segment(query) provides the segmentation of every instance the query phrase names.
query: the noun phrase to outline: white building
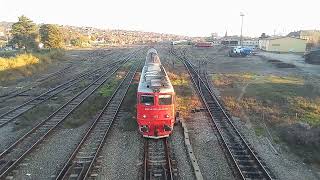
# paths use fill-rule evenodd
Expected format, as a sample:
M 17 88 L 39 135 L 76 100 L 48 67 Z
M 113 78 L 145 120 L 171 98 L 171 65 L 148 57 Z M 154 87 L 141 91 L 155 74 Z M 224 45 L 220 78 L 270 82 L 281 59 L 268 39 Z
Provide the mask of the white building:
M 245 39 L 247 40 L 243 40 L 242 45 L 246 47 L 257 47 L 255 48 L 259 47 L 259 39 Z

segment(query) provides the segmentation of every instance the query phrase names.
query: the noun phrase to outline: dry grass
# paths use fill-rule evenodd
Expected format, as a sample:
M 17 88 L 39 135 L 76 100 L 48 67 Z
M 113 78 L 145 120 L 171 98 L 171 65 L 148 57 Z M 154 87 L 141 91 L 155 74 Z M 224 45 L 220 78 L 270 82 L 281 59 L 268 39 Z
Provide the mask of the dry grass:
M 241 84 L 246 83 L 255 79 L 256 77 L 256 75 L 251 73 L 239 73 L 235 74 L 215 74 L 213 77 L 213 82 L 215 85 L 216 86 L 220 88 L 230 87 L 234 87 L 237 84 Z
M 228 89 L 236 89 L 239 91 L 245 84 L 249 84 L 246 88 L 243 98 L 237 99 L 236 94 L 223 96 L 223 100 L 227 107 L 234 115 L 239 117 L 256 115 L 261 116 L 262 113 L 271 123 L 286 123 L 290 124 L 298 122 L 304 122 L 314 126 L 320 125 L 320 101 L 318 97 L 320 93 L 312 88 L 310 84 L 306 84 L 303 79 L 295 77 L 283 77 L 271 75 L 267 76 L 261 76 L 257 79 L 254 75 L 243 73 L 245 74 L 221 74 L 214 77 L 213 82 L 223 92 Z
M 169 72 L 167 73 L 173 86 L 187 86 L 189 82 L 188 79 L 187 75 L 185 74 L 179 74 L 179 75 L 172 73 Z
M 32 75 L 33 73 L 46 69 L 48 64 L 52 63 L 52 61 L 59 59 L 61 59 L 64 55 L 64 51 L 55 50 L 53 51 L 48 51 L 29 54 L 23 53 L 25 54 L 19 54 L 15 56 L 6 58 L 0 58 L 0 82 L 3 83 L 7 83 L 14 80 Z
M 285 143 L 297 154 L 304 159 L 305 162 L 314 163 L 320 165 L 320 158 L 319 154 L 320 146 L 319 136 L 320 128 L 320 91 L 316 84 L 311 84 L 300 78 L 294 77 L 283 77 L 271 75 L 267 76 L 260 76 L 256 78 L 249 77 L 242 74 L 221 74 L 214 77 L 213 81 L 223 94 L 223 102 L 231 113 L 245 121 L 250 121 L 257 136 L 265 135 L 264 124 L 265 123 L 272 127 L 273 137 L 273 141 L 277 143 Z M 229 93 L 231 92 L 244 92 L 243 98 L 238 98 L 238 93 Z
M 266 120 L 267 119 L 272 122 L 278 122 L 286 120 L 281 111 L 277 105 L 270 106 L 266 106 L 260 101 L 255 98 L 243 98 L 239 100 L 238 101 L 236 97 L 231 96 L 227 96 L 222 98 L 222 99 L 224 103 L 228 109 L 234 116 L 238 116 L 242 119 L 246 120 L 247 117 L 253 115 L 260 116 L 264 115 Z
M 39 58 L 36 57 L 30 54 L 22 54 L 20 55 L 15 56 L 17 57 L 4 58 L 0 58 L 0 71 L 8 70 L 25 66 L 35 64 L 41 63 L 40 62 Z
M 320 139 L 319 135 L 320 131 L 320 91 L 316 84 L 311 84 L 300 78 L 294 77 L 283 77 L 271 75 L 267 76 L 259 76 L 259 78 L 254 78 L 240 74 L 221 74 L 214 77 L 213 81 L 223 94 L 223 102 L 231 113 L 245 121 L 250 121 L 257 136 L 261 136 L 265 134 L 265 128 L 264 123 L 268 124 L 272 131 L 272 138 L 275 143 L 284 143 L 291 148 L 291 150 L 302 158 L 305 162 L 320 165 L 320 157 L 319 153 L 320 147 Z M 246 87 L 243 97 L 238 99 L 238 94 L 229 92 L 243 92 L 243 87 Z
M 308 123 L 309 124 L 313 126 L 317 126 L 320 125 L 320 98 L 312 99 L 310 99 L 302 97 L 295 97 L 291 99 L 290 100 L 290 106 L 292 111 L 296 113 L 296 117 L 299 121 Z
M 291 84 L 302 85 L 304 84 L 304 80 L 300 78 L 294 77 L 283 77 L 271 75 L 270 76 L 266 76 L 265 78 L 265 82 L 275 83 L 280 84 Z
M 173 74 L 175 73 L 168 73 L 168 75 L 176 93 L 176 111 L 179 112 L 181 117 L 187 120 L 190 116 L 189 116 L 191 109 L 201 106 L 200 102 L 198 100 L 197 96 L 193 95 L 192 90 L 190 86 L 191 82 L 188 79 L 188 75 L 185 73 Z

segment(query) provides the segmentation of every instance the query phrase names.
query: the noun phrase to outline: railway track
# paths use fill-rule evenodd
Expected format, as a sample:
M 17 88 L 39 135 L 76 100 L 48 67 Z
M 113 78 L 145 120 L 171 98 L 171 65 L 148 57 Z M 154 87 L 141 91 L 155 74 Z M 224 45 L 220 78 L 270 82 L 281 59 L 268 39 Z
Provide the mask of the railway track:
M 73 87 L 82 81 L 86 79 L 90 79 L 90 77 L 93 82 L 97 77 L 96 78 L 95 75 L 107 71 L 111 70 L 113 66 L 115 66 L 120 63 L 122 63 L 122 61 L 117 61 L 106 66 L 87 72 L 81 74 L 75 77 L 70 80 L 63 83 L 59 85 L 54 88 L 47 91 L 38 96 L 27 101 L 0 115 L 0 128 L 11 122 L 21 115 L 27 111 L 57 95 L 58 94 L 67 89 Z
M 197 91 L 207 110 L 221 140 L 222 145 L 236 172 L 235 173 L 239 179 L 274 179 L 271 174 L 271 172 L 263 164 L 254 151 L 249 145 L 241 134 L 237 129 L 233 123 L 229 116 L 222 106 L 218 99 L 208 86 L 208 81 L 202 76 L 199 73 L 188 60 L 183 56 L 179 56 L 176 52 L 171 52 L 175 55 L 182 61 L 187 69 L 192 81 L 195 86 Z
M 168 140 L 167 138 L 163 138 L 158 140 L 148 139 L 145 140 L 144 151 L 144 175 L 143 179 L 146 180 L 152 180 L 156 179 L 163 180 L 173 180 L 176 176 L 176 172 L 174 172 L 174 170 L 170 155 L 170 150 L 168 144 Z
M 116 118 L 118 112 L 127 92 L 130 85 L 134 77 L 138 67 L 137 65 L 133 65 L 123 80 L 120 84 L 116 89 L 111 97 L 105 106 L 102 111 L 95 120 L 78 145 L 75 149 L 70 157 L 67 161 L 64 166 L 59 172 L 56 178 L 57 180 L 64 179 L 95 179 L 98 175 L 99 167 L 98 156 L 103 146 L 110 128 L 111 128 L 113 122 Z
M 34 82 L 36 83 L 31 85 L 30 85 L 20 89 L 14 90 L 2 95 L 0 95 L 1 101 L 4 102 L 8 100 L 9 99 L 13 98 L 17 96 L 25 96 L 23 95 L 29 91 L 32 91 L 35 87 L 40 85 L 44 82 L 53 78 L 57 78 L 64 74 L 65 73 L 69 70 L 71 69 L 71 65 L 68 66 L 55 72 L 40 78 Z
M 34 82 L 36 83 L 23 87 L 23 88 L 11 91 L 5 94 L 0 95 L 0 98 L 1 102 L 4 102 L 15 97 L 20 96 L 28 96 L 28 92 L 32 91 L 38 86 L 54 78 L 58 78 L 64 76 L 67 72 L 72 70 L 72 65 L 68 65 L 68 66 L 55 72 L 49 74 L 42 77 L 41 77 Z M 98 54 L 99 59 L 102 59 L 113 54 L 115 52 L 113 52 L 105 54 L 101 53 Z M 92 54 L 94 55 L 97 54 L 93 52 Z M 90 57 L 93 55 L 89 55 Z
M 41 142 L 60 124 L 78 107 L 87 99 L 114 74 L 118 69 L 134 55 L 134 53 L 125 58 L 121 64 L 115 65 L 111 71 L 106 72 L 67 102 L 57 110 L 53 113 L 46 119 L 42 121 L 27 133 L 15 142 L 9 147 L 0 154 L 0 179 L 4 178 L 14 169 L 25 156 L 33 150 Z

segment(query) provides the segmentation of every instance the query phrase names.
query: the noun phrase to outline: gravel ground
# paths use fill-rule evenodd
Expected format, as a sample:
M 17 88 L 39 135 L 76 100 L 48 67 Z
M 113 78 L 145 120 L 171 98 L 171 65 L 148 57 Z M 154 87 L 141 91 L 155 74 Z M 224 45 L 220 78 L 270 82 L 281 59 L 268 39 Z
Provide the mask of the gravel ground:
M 297 66 L 298 68 L 307 73 L 310 73 L 314 75 L 319 76 L 320 69 L 320 65 L 309 64 L 305 62 L 305 60 L 302 56 L 301 54 L 286 54 L 288 53 L 282 54 L 275 53 L 265 52 L 262 51 L 258 53 L 258 55 L 271 59 L 279 60 L 283 62 L 293 64 Z
M 143 150 L 144 142 L 142 137 L 137 130 L 137 126 L 132 118 L 128 118 L 128 113 L 124 112 L 120 110 L 120 112 L 111 129 L 107 138 L 106 142 L 100 155 L 102 156 L 101 161 L 101 167 L 99 175 L 97 179 L 105 180 L 106 179 L 122 179 L 131 180 L 140 179 L 141 174 L 140 173 L 142 169 L 143 163 Z
M 291 76 L 304 77 L 305 81 L 314 84 L 318 84 L 319 78 L 315 72 L 318 72 L 320 66 L 306 64 L 300 57 L 287 54 L 260 53 L 266 58 L 262 58 L 258 56 L 253 56 L 242 58 L 232 58 L 225 55 L 225 50 L 221 51 L 217 48 L 199 50 L 194 48 L 189 48 L 188 55 L 196 64 L 201 59 L 206 59 L 208 62 L 207 69 L 211 74 L 218 73 L 236 73 L 249 72 L 261 75 Z M 289 148 L 281 144 L 276 144 L 275 147 L 280 153 L 280 155 L 276 155 L 274 150 L 271 146 L 269 140 L 265 137 L 257 137 L 249 123 L 243 124 L 236 121 L 239 128 L 259 154 L 266 162 L 268 166 L 278 179 L 320 179 L 320 174 L 319 169 L 311 169 L 308 165 L 304 164 L 302 160 L 291 152 Z M 278 68 L 268 62 L 267 59 L 276 59 L 297 65 L 297 68 Z M 224 91 L 225 93 L 229 91 Z
M 189 132 L 190 140 L 196 157 L 201 171 L 204 179 L 223 179 L 227 180 L 234 179 L 232 172 L 227 163 L 224 153 L 221 148 L 217 138 L 211 126 L 210 120 L 207 115 L 203 112 L 197 112 L 191 115 L 193 116 L 189 120 L 185 121 L 187 125 Z
M 36 115 L 32 116 L 32 121 L 30 121 L 31 118 L 27 119 L 22 117 L 25 115 L 21 116 L 15 119 L 15 120 L 0 128 L 0 152 L 1 152 L 7 148 L 13 143 L 34 127 L 39 123 L 49 117 L 49 115 L 59 108 L 62 104 L 50 100 L 45 103 L 47 106 L 45 107 L 50 107 L 50 109 L 45 112 L 40 112 L 41 110 L 41 109 L 35 111 L 40 113 Z M 40 107 L 33 108 L 33 110 L 35 110 L 45 106 L 38 106 Z
M 195 178 L 192 166 L 189 158 L 187 154 L 187 150 L 185 146 L 184 142 L 183 127 L 182 129 L 181 125 L 176 125 L 172 134 L 170 137 L 170 142 L 171 150 L 173 154 L 173 158 L 176 162 L 177 163 L 178 175 L 178 179 L 195 179 Z
M 71 154 L 72 150 L 76 147 L 76 142 L 79 142 L 86 128 L 88 127 L 89 123 L 88 123 L 83 126 L 73 129 L 61 129 L 54 132 L 54 136 L 51 136 L 39 146 L 37 150 L 28 155 L 22 162 L 20 166 L 16 169 L 13 178 L 18 180 L 27 179 L 42 179 L 40 180 L 52 179 L 53 176 L 56 175 L 56 170 L 61 169 L 64 163 L 68 158 Z
M 234 122 L 240 132 L 245 135 L 246 139 L 254 148 L 258 154 L 264 161 L 271 170 L 274 175 L 279 179 L 302 180 L 311 180 L 320 179 L 320 171 L 318 175 L 310 169 L 310 167 L 303 163 L 301 159 L 294 155 L 283 151 L 282 148 L 276 146 L 275 144 L 275 149 L 280 153 L 277 155 L 266 137 L 261 136 L 261 137 L 256 136 L 256 135 L 252 128 L 250 128 L 250 124 L 246 124 L 242 121 L 236 119 Z
M 53 112 L 58 107 L 54 107 L 50 112 L 46 112 L 47 116 L 44 116 L 39 119 L 38 117 L 32 122 L 26 123 L 31 126 L 22 127 L 21 129 L 17 130 L 14 129 L 16 126 L 12 123 L 0 128 L 0 151 L 1 151 L 19 137 L 20 137 L 34 126 L 39 120 L 44 120 L 49 114 Z M 110 57 L 105 55 L 101 57 L 99 56 L 95 57 L 92 61 L 85 61 L 81 63 L 77 62 L 73 63 L 77 65 L 77 69 L 73 75 L 78 73 L 81 68 L 86 69 L 89 65 L 93 66 L 96 61 L 100 61 L 99 64 L 102 64 L 109 60 L 111 61 L 119 59 L 113 57 L 119 57 L 118 52 L 112 55 L 113 59 Z M 7 111 L 31 98 L 32 97 L 17 97 L 12 99 L 11 99 L 2 104 L 0 102 L 0 114 L 7 112 Z M 57 95 L 59 97 L 57 101 L 61 104 L 65 102 L 75 95 L 78 92 L 83 88 L 70 88 L 65 90 Z M 34 110 L 40 107 L 45 104 L 50 104 L 48 105 L 56 104 L 55 100 L 49 100 L 31 109 Z M 49 89 L 36 87 L 32 92 L 34 96 L 39 93 L 41 88 L 43 92 L 44 91 Z M 18 118 L 14 121 L 19 121 L 20 123 L 24 123 L 24 118 Z M 83 81 L 77 84 L 81 85 L 85 84 Z M 65 78 L 71 78 L 69 73 Z M 31 78 L 31 77 L 26 79 L 26 84 Z M 33 79 L 40 75 L 34 75 Z M 54 81 L 50 83 L 57 85 Z M 64 78 L 59 79 L 63 80 Z M 97 66 L 99 65 L 94 65 Z
M 85 129 L 88 125 L 87 124 L 76 129 L 72 129 L 58 130 L 54 134 L 54 136 L 50 136 L 49 139 L 44 142 L 39 146 L 38 150 L 27 156 L 27 158 L 23 160 L 24 164 L 18 168 L 15 179 L 24 179 L 28 178 L 27 176 L 32 179 L 50 179 L 50 177 L 54 172 L 66 159 L 71 151 L 75 146 Z M 23 127 L 18 130 L 14 130 L 15 125 L 11 123 L 4 127 L 0 129 L 0 152 L 2 151 L 15 140 L 25 134 L 38 121 L 34 120 L 30 126 Z M 79 69 L 84 68 L 87 66 L 98 66 L 105 63 L 109 58 L 110 61 L 119 60 L 120 55 L 121 54 L 117 53 L 112 56 L 112 59 L 104 54 L 103 53 L 101 58 L 97 57 L 93 58 L 100 62 L 96 65 L 94 61 L 83 63 L 81 67 L 78 67 Z M 68 99 L 64 97 L 70 97 L 74 94 L 73 90 L 69 90 L 59 95 L 64 99 L 59 100 L 60 103 Z M 47 103 L 51 105 L 57 103 L 53 101 L 49 101 L 45 103 Z M 125 52 L 126 55 L 129 51 L 127 50 Z M 93 57 L 96 55 L 92 55 Z M 42 120 L 43 118 L 39 118 Z
M 14 125 L 10 123 L 4 128 L 0 128 L 0 152 L 1 152 L 11 144 L 19 137 L 26 133 L 28 131 L 23 129 L 22 129 L 18 131 L 13 131 L 13 127 Z

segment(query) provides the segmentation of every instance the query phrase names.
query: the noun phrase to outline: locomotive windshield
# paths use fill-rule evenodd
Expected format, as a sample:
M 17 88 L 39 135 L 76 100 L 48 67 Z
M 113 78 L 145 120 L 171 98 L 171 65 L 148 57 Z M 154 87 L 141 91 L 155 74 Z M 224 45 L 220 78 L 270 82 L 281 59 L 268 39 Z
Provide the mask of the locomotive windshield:
M 159 95 L 159 105 L 171 105 L 172 103 L 172 96 L 170 95 Z
M 154 96 L 150 95 L 142 95 L 140 99 L 140 103 L 148 106 L 153 105 L 154 105 Z

